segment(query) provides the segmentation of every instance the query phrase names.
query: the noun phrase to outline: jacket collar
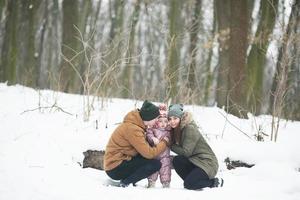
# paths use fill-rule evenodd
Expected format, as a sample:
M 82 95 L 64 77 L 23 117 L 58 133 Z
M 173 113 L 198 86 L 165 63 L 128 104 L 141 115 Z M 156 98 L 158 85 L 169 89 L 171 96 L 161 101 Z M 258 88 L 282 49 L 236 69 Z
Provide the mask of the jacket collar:
M 180 129 L 182 129 L 188 124 L 192 122 L 193 120 L 192 114 L 189 112 L 184 112 L 184 113 L 181 119 L 180 125 Z
M 146 129 L 146 127 L 141 117 L 138 109 L 137 109 L 135 110 L 134 110 L 128 113 L 124 118 L 124 122 L 127 123 L 131 123 L 136 125 L 144 129 Z

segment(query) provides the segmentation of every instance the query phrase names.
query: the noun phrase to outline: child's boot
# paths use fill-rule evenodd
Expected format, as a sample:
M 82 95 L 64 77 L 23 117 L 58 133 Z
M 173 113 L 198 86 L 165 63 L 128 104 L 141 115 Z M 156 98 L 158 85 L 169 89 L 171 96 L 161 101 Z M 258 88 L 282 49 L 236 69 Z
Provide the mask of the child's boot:
M 154 188 L 155 186 L 155 182 L 154 181 L 150 181 L 149 179 L 147 188 Z
M 165 182 L 163 183 L 162 184 L 163 188 L 169 188 L 170 187 L 170 183 L 169 182 Z

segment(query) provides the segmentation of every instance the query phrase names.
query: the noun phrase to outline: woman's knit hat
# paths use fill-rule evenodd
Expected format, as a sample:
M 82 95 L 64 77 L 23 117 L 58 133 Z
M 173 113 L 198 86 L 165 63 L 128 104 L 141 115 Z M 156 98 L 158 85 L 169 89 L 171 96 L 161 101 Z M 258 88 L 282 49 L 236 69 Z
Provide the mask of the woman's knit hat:
M 183 104 L 173 104 L 175 105 L 171 105 L 169 106 L 168 117 L 177 117 L 181 119 L 183 115 L 184 111 L 183 110 Z
M 160 115 L 159 108 L 160 107 L 158 107 L 152 103 L 147 100 L 145 100 L 139 112 L 140 112 L 140 115 L 143 121 L 150 121 L 156 118 Z

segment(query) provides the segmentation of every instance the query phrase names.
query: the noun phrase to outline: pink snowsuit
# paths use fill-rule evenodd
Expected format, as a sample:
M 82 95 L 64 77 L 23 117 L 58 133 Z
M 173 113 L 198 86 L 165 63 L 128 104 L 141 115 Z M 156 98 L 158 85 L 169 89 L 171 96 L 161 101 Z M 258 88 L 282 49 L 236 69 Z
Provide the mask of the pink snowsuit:
M 162 165 L 159 171 L 155 173 L 148 177 L 149 180 L 154 182 L 158 179 L 158 175 L 160 175 L 160 181 L 162 184 L 165 183 L 170 183 L 171 179 L 171 167 L 172 163 L 170 153 L 170 148 L 167 147 L 165 151 L 160 154 L 156 159 L 160 160 L 160 161 Z M 160 142 L 166 136 L 170 138 L 170 129 L 166 128 L 167 129 L 155 128 L 149 128 L 147 129 L 146 138 L 150 145 L 154 146 L 153 137 L 157 138 Z

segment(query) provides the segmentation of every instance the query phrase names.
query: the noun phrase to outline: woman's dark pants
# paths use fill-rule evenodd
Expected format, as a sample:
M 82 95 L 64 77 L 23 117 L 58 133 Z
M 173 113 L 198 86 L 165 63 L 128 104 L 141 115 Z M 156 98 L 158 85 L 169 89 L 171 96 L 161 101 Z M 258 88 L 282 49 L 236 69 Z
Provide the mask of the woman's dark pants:
M 195 190 L 200 189 L 207 187 L 211 187 L 213 184 L 213 179 L 210 179 L 204 170 L 198 167 L 192 163 L 184 156 L 175 156 L 173 160 L 173 164 L 174 168 L 177 173 L 184 181 L 184 187 L 187 189 Z

